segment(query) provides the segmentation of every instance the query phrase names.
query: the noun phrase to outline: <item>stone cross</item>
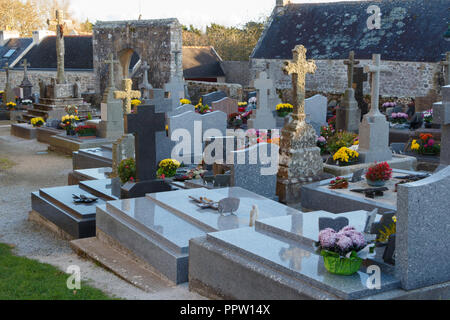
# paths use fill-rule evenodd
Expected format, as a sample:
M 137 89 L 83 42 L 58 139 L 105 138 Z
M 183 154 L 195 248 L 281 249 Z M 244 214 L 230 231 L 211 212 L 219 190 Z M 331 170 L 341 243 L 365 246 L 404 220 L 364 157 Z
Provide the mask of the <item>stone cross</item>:
M 269 79 L 267 73 L 265 72 L 261 72 L 258 77 L 254 82 L 254 85 L 253 85 L 258 92 L 258 107 L 261 109 L 268 109 L 268 98 L 270 94 L 270 90 L 274 89 L 273 88 L 273 81 Z
M 352 88 L 353 84 L 354 66 L 359 64 L 360 62 L 359 60 L 355 60 L 354 57 L 354 51 L 350 51 L 348 60 L 344 60 L 344 64 L 347 65 L 348 80 L 348 84 L 347 88 Z
M 7 61 L 5 64 L 5 67 L 2 68 L 5 70 L 6 74 L 6 87 L 10 86 L 9 85 L 9 73 L 10 69 L 9 64 Z
M 151 105 L 141 105 L 136 108 L 137 110 L 135 114 L 127 114 L 125 118 L 125 133 L 130 134 L 134 134 L 135 138 L 136 168 L 136 176 L 137 182 L 148 181 L 156 179 L 157 164 L 156 155 L 156 133 L 160 131 L 165 131 L 165 113 L 155 113 L 155 106 Z
M 440 63 L 444 68 L 444 73 L 445 85 L 450 85 L 450 52 L 447 52 L 446 54 L 446 58 L 445 60 L 440 62 Z
M 179 57 L 182 51 L 178 50 L 173 51 L 174 55 L 175 65 L 175 76 L 172 76 L 169 83 L 165 84 L 164 87 L 165 92 L 169 92 L 169 96 L 172 100 L 172 108 L 174 109 L 180 105 L 180 99 L 183 99 L 185 96 L 185 84 L 182 74 L 180 78 L 179 71 L 182 72 L 179 62 Z
M 141 67 L 144 72 L 143 73 L 143 79 L 141 84 L 139 84 L 139 89 L 141 90 L 142 96 L 145 99 L 149 99 L 149 94 L 151 89 L 153 89 L 152 85 L 148 82 L 148 70 L 150 70 L 150 67 L 146 61 L 145 60 Z
M 115 88 L 114 69 L 114 65 L 121 63 L 117 60 L 114 60 L 114 58 L 113 53 L 110 53 L 109 58 L 109 60 L 107 60 L 106 59 L 105 64 L 109 64 L 109 66 L 110 72 L 109 70 L 110 76 L 109 87 L 111 88 Z
M 123 100 L 123 110 L 124 114 L 128 114 L 131 113 L 131 100 L 134 99 L 139 99 L 141 96 L 141 92 L 139 91 L 132 90 L 132 80 L 130 79 L 123 79 L 122 82 L 123 91 L 114 91 L 114 98 L 117 99 Z
M 57 32 L 56 41 L 57 63 L 57 84 L 65 84 L 66 82 L 64 72 L 64 58 L 65 54 L 64 39 L 64 27 L 67 21 L 63 19 L 63 14 L 60 10 L 56 10 L 56 20 L 47 20 L 47 24 L 50 26 L 56 26 L 56 34 Z
M 20 66 L 22 66 L 24 69 L 24 79 L 27 79 L 27 68 L 31 66 L 30 63 L 27 62 L 27 58 L 26 60 L 25 58 Z
M 382 72 L 386 72 L 390 71 L 389 68 L 381 66 L 381 54 L 373 54 L 373 64 L 364 66 L 364 71 L 371 74 L 371 109 L 369 113 L 371 115 L 380 114 L 379 107 L 379 91 L 380 75 Z
M 297 45 L 293 50 L 293 61 L 285 61 L 283 69 L 284 73 L 287 74 L 292 75 L 293 95 L 294 109 L 292 115 L 293 120 L 305 120 L 306 117 L 305 112 L 305 78 L 307 73 L 315 73 L 317 66 L 313 60 L 306 60 L 306 55 L 307 49 L 302 45 Z

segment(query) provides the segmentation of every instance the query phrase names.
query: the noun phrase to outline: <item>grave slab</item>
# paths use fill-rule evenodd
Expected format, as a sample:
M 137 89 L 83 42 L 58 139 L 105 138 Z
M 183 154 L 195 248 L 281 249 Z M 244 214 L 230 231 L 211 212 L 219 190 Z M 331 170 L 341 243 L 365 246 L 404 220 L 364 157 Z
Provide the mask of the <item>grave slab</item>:
M 50 137 L 63 133 L 63 130 L 47 127 L 38 127 L 40 128 L 36 128 L 36 137 L 37 141 L 48 144 L 50 143 Z
M 63 153 L 71 156 L 73 152 L 83 149 L 93 148 L 97 148 L 107 144 L 110 144 L 115 140 L 106 138 L 81 139 L 76 137 L 67 136 L 64 132 L 63 134 L 55 135 L 49 137 L 49 145 L 48 150 Z
M 36 139 L 36 128 L 29 124 L 20 123 L 18 124 L 11 124 L 11 135 L 14 136 L 25 139 L 31 140 Z
M 112 167 L 112 151 L 104 146 L 99 147 L 83 149 L 73 152 L 72 161 L 74 170 L 107 167 Z

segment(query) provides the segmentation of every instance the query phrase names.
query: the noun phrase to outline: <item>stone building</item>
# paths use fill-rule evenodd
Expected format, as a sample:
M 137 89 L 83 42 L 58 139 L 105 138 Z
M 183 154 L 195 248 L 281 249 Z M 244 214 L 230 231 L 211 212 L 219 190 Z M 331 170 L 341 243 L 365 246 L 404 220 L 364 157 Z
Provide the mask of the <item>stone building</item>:
M 275 82 L 277 89 L 287 89 L 291 84 L 290 77 L 282 73 L 282 65 L 284 60 L 292 58 L 292 49 L 299 43 L 307 48 L 307 58 L 316 60 L 317 72 L 306 76 L 307 90 L 329 93 L 344 93 L 347 82 L 347 69 L 343 62 L 348 56 L 351 50 L 355 51 L 355 58 L 361 61 L 359 66 L 364 66 L 370 62 L 373 53 L 381 54 L 383 64 L 390 69 L 392 73 L 381 75 L 380 95 L 385 96 L 410 97 L 425 96 L 431 91 L 440 89 L 441 67 L 438 62 L 443 60 L 446 51 L 450 51 L 450 42 L 446 42 L 443 36 L 447 28 L 449 4 L 448 0 L 388 0 L 353 2 L 319 3 L 307 3 L 295 4 L 285 0 L 276 0 L 276 4 L 268 23 L 251 56 L 250 63 L 251 78 L 255 78 L 258 72 L 266 71 Z M 368 81 L 364 89 L 365 94 L 371 94 Z

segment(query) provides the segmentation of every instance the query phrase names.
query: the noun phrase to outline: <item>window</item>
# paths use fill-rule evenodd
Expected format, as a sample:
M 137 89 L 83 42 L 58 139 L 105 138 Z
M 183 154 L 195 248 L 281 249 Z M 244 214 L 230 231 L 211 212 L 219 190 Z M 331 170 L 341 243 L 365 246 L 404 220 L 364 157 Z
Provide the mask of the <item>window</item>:
M 16 49 L 11 49 L 2 57 L 5 58 L 10 58 L 16 51 Z

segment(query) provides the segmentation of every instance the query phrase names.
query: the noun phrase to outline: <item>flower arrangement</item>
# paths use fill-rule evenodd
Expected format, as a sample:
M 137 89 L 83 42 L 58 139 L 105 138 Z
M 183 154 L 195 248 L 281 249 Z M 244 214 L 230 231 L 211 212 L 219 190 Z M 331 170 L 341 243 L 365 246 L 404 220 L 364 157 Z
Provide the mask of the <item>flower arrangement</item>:
M 335 131 L 336 127 L 336 115 L 333 115 L 329 120 L 328 118 L 328 122 L 327 120 L 329 126 L 331 126 Z
M 238 102 L 238 111 L 241 112 L 245 112 L 248 105 L 248 103 L 246 102 Z
M 365 175 L 367 183 L 371 186 L 378 187 L 384 186 L 385 182 L 390 180 L 392 176 L 392 169 L 387 162 L 383 162 L 381 163 L 376 163 L 368 169 L 368 170 Z
M 45 120 L 41 117 L 36 117 L 31 119 L 31 123 L 33 127 L 40 127 L 44 125 L 45 124 Z
M 393 123 L 397 123 L 401 124 L 407 122 L 408 118 L 408 115 L 405 113 L 400 112 L 398 113 L 392 113 L 391 116 L 391 122 Z
M 76 116 L 78 114 L 78 110 L 77 106 L 73 105 L 69 105 L 65 107 L 65 110 L 68 115 L 72 115 Z
M 181 166 L 180 162 L 174 159 L 164 159 L 166 160 L 162 160 L 159 164 L 159 167 L 157 171 L 157 174 L 158 178 L 172 177 L 176 175 L 176 170 Z
M 32 100 L 26 99 L 22 100 L 21 99 L 21 104 L 24 105 L 31 105 L 32 104 Z
M 276 110 L 278 114 L 279 117 L 284 117 L 286 116 L 293 111 L 293 105 L 292 105 L 288 103 L 281 103 L 276 106 Z
M 419 139 L 420 140 L 413 140 L 411 144 L 411 150 L 412 150 L 420 154 L 426 154 L 435 155 L 440 153 L 440 145 L 436 143 L 436 142 L 433 138 L 433 134 L 420 134 Z
M 367 243 L 362 233 L 358 232 L 353 226 L 346 226 L 338 232 L 330 228 L 320 231 L 319 236 L 319 240 L 317 244 L 322 256 L 324 257 L 324 267 L 331 273 L 341 275 L 350 275 L 356 273 L 359 269 L 362 263 L 362 258 L 358 256 L 358 253 L 366 247 Z
M 391 235 L 396 234 L 396 227 L 397 217 L 395 216 L 392 217 L 393 223 L 388 226 L 384 225 L 384 230 L 381 230 L 380 229 L 378 239 L 377 237 L 376 242 L 381 243 L 387 243 Z
M 195 107 L 195 111 L 198 113 L 203 114 L 210 113 L 211 111 L 210 107 L 207 105 L 203 105 L 200 101 Z
M 358 160 L 359 156 L 358 152 L 346 147 L 341 147 L 333 156 L 333 160 L 337 162 L 339 166 L 340 165 L 350 164 L 353 163 Z
M 138 99 L 132 99 L 131 102 L 131 106 L 133 109 L 142 104 L 142 101 Z
M 97 128 L 94 126 L 90 125 L 87 125 L 83 126 L 78 126 L 75 128 L 75 132 L 76 132 L 78 136 L 83 137 L 87 137 L 96 136 Z
M 231 113 L 228 118 L 228 122 L 229 126 L 236 127 L 241 127 L 243 123 L 242 115 L 239 113 Z
M 321 150 L 321 154 L 324 154 L 326 150 L 327 141 L 325 137 L 323 136 L 319 136 L 321 137 L 318 137 L 317 141 L 317 145 L 320 149 Z
M 347 178 L 337 177 L 336 179 L 331 181 L 329 185 L 329 188 L 332 189 L 347 189 L 349 185 L 349 182 Z
M 396 102 L 390 101 L 388 102 L 383 103 L 382 107 L 384 108 L 395 107 L 397 105 Z
M 135 161 L 133 158 L 129 158 L 121 161 L 118 167 L 118 174 L 120 179 L 122 183 L 131 182 L 135 182 L 136 172 L 136 168 Z
M 332 154 L 336 153 L 337 151 L 343 147 L 345 147 L 349 148 L 354 145 L 355 141 L 356 138 L 357 140 L 357 134 L 345 131 L 339 131 L 327 139 L 327 150 Z
M 431 110 L 424 111 L 422 114 L 423 119 L 425 123 L 427 123 L 431 124 L 433 121 L 433 109 L 429 109 Z
M 180 105 L 187 105 L 191 104 L 191 101 L 188 99 L 180 99 Z
M 61 126 L 66 130 L 67 135 L 74 135 L 75 133 L 74 128 L 75 130 L 76 124 L 76 122 L 80 120 L 78 116 L 71 114 L 73 115 L 69 115 L 63 116 L 61 120 L 62 124 Z
M 15 110 L 15 109 L 17 105 L 15 102 L 10 102 L 6 103 L 6 105 L 7 109 L 11 111 Z

